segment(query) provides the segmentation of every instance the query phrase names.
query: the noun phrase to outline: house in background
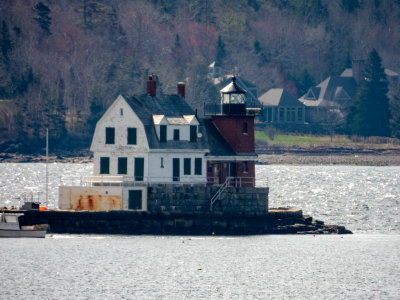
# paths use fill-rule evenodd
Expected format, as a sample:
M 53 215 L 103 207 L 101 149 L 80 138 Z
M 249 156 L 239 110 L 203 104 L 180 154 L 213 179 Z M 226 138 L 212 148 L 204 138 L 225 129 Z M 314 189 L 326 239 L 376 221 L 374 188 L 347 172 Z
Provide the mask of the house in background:
M 222 90 L 220 100 L 208 110 L 208 119 L 201 120 L 185 101 L 185 84 L 178 83 L 176 95 L 157 95 L 156 77 L 152 74 L 147 83 L 147 94 L 129 97 L 119 96 L 112 104 L 97 123 L 91 147 L 94 155 L 94 169 L 93 176 L 87 177 L 81 186 L 60 186 L 59 191 L 59 208 L 71 210 L 128 210 L 161 211 L 177 210 L 182 211 L 202 211 L 212 209 L 215 202 L 221 199 L 219 209 L 223 211 L 237 211 L 248 210 L 256 212 L 266 211 L 268 189 L 255 187 L 255 161 L 257 157 L 254 148 L 254 121 L 257 111 L 246 103 L 245 91 L 237 85 L 235 78 Z M 224 205 L 221 196 L 229 190 L 231 194 Z M 231 203 L 231 197 L 238 201 Z
M 343 121 L 346 109 L 354 102 L 358 87 L 362 79 L 364 68 L 364 60 L 354 60 L 352 63 L 352 68 L 345 69 L 340 76 L 330 76 L 316 86 L 311 87 L 306 94 L 298 99 L 306 106 L 305 122 L 312 124 L 335 124 Z M 399 74 L 388 69 L 384 69 L 386 75 L 390 86 L 396 86 L 398 83 Z
M 258 98 L 263 107 L 264 113 L 260 120 L 267 123 L 292 124 L 303 124 L 305 121 L 305 108 L 304 104 L 295 98 L 284 89 L 280 88 L 274 88 L 269 90 Z

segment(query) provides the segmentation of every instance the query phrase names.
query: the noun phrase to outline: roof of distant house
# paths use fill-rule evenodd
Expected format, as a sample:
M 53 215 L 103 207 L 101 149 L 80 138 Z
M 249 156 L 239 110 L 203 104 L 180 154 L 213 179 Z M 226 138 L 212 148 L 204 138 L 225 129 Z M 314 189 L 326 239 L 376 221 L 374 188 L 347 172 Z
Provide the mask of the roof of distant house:
M 343 77 L 353 77 L 353 72 L 352 68 L 346 68 L 341 74 L 340 76 Z M 387 76 L 394 77 L 398 77 L 400 76 L 399 73 L 398 73 L 387 68 L 386 69 L 385 67 L 384 72 L 386 75 Z
M 345 70 L 345 76 L 332 76 L 327 78 L 318 85 L 309 89 L 306 94 L 298 99 L 307 106 L 340 106 L 348 101 L 352 99 L 356 92 L 357 85 L 355 79 L 347 75 L 350 72 Z
M 274 88 L 269 90 L 265 93 L 259 97 L 259 101 L 265 106 L 277 106 L 296 107 L 300 107 L 304 106 L 301 102 L 296 99 L 284 89 L 282 88 Z

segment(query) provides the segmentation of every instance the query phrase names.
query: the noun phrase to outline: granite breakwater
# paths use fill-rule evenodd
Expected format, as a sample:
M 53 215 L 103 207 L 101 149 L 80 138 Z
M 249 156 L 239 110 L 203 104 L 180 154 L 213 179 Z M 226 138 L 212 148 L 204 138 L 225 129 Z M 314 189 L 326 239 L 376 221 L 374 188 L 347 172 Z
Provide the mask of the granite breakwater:
M 154 213 L 146 212 L 124 211 L 95 212 L 83 211 L 66 211 L 54 210 L 42 211 L 34 210 L 24 211 L 22 225 L 49 224 L 49 233 L 86 234 L 118 234 L 135 235 L 139 234 L 162 235 L 242 235 L 265 234 L 348 234 L 353 233 L 343 226 L 333 225 L 326 225 L 321 221 L 315 219 L 310 216 L 303 215 L 302 210 L 288 209 L 271 209 L 266 213 L 236 213 L 196 212 L 192 213 L 172 212 L 160 212 Z

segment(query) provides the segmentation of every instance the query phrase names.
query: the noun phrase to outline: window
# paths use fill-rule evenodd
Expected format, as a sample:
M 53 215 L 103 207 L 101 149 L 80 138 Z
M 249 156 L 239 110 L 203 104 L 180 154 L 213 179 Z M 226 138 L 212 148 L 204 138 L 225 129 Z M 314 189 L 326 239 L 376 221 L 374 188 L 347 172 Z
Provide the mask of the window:
M 298 108 L 297 114 L 298 112 L 297 120 L 299 121 L 303 121 L 303 109 L 302 108 Z
M 243 173 L 248 173 L 248 162 L 246 161 L 247 162 L 243 162 Z
M 202 158 L 195 158 L 195 175 L 201 175 L 202 173 Z
M 172 163 L 173 161 L 173 170 L 172 174 L 173 178 L 173 181 L 180 181 L 180 159 L 178 158 L 173 158 Z
M 100 157 L 100 174 L 109 174 L 110 172 L 110 158 L 108 157 Z
M 127 158 L 125 157 L 119 157 L 118 160 L 118 174 L 127 174 Z
M 123 116 L 123 108 L 120 108 L 120 115 Z
M 164 159 L 165 158 L 161 157 L 161 161 L 160 168 L 164 168 Z
M 136 181 L 143 181 L 144 179 L 144 158 L 138 157 L 137 156 L 134 160 L 134 165 L 135 163 L 134 170 L 134 176 Z
M 285 109 L 284 108 L 280 108 L 279 111 L 279 121 L 284 121 L 284 117 Z
M 248 123 L 246 122 L 243 123 L 242 133 L 244 134 L 248 134 Z
M 191 159 L 189 158 L 184 158 L 184 175 L 190 175 L 191 173 Z
M 173 134 L 173 140 L 178 141 L 180 140 L 180 134 L 179 129 L 174 129 Z
M 111 127 L 106 127 L 106 139 L 105 143 L 108 144 L 115 144 L 115 128 Z
M 229 167 L 228 173 L 230 177 L 236 177 L 236 163 L 234 162 L 229 162 L 228 168 Z
M 197 140 L 197 126 L 191 125 L 190 128 L 190 142 L 196 142 Z
M 137 143 L 137 129 L 135 128 L 127 128 L 127 144 L 130 145 L 136 145 Z
M 167 126 L 165 125 L 160 125 L 160 142 L 166 142 L 167 138 Z

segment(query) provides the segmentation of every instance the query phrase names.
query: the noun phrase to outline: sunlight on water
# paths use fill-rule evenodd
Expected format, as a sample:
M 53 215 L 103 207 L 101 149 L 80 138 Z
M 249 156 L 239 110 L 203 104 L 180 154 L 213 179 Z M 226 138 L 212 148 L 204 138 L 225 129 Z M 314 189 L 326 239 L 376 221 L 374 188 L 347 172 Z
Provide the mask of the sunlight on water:
M 270 192 L 269 202 L 271 207 L 287 206 L 301 208 L 305 214 L 309 214 L 328 223 L 344 225 L 354 232 L 375 232 L 400 233 L 400 225 L 398 221 L 400 217 L 398 208 L 400 204 L 400 167 L 396 166 L 388 167 L 346 166 L 256 166 L 257 185 L 262 185 L 266 177 L 268 177 Z
M 326 223 L 344 225 L 354 232 L 400 232 L 400 212 L 397 208 L 400 204 L 400 167 L 332 166 L 278 166 L 256 165 L 257 186 L 270 186 L 269 207 L 292 207 L 301 208 L 305 214 L 309 214 L 326 222 Z M 45 204 L 45 164 L 39 163 L 1 163 L 0 168 L 0 206 L 18 206 L 25 200 L 38 200 Z M 58 204 L 58 187 L 61 181 L 65 184 L 78 184 L 83 177 L 91 175 L 93 164 L 73 164 L 51 163 L 49 167 L 49 208 L 56 208 Z

